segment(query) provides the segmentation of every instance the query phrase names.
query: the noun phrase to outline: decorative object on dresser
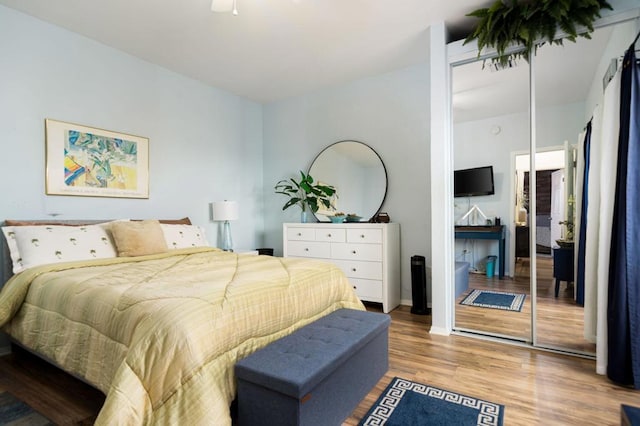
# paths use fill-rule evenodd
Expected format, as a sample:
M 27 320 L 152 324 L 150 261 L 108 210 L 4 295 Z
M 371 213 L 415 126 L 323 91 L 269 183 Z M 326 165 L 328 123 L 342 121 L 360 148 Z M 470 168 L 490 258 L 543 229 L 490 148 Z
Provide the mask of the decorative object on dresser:
M 360 221 L 362 217 L 366 221 L 370 221 L 381 208 L 386 196 L 387 186 L 387 172 L 381 158 L 373 149 L 364 143 L 352 140 L 344 140 L 332 144 L 319 153 L 312 163 L 309 171 L 317 180 L 329 182 L 334 186 L 339 195 L 339 200 L 335 200 L 332 209 L 314 211 L 315 216 L 319 222 L 328 222 L 336 209 L 348 213 L 351 217 L 360 216 L 360 219 L 347 221 Z
M 46 195 L 64 195 L 131 198 L 149 198 L 149 139 L 142 137 L 59 121 L 46 119 Z
M 275 186 L 275 192 L 290 197 L 281 210 L 285 210 L 292 206 L 297 205 L 301 208 L 301 222 L 305 223 L 308 219 L 307 215 L 309 210 L 313 213 L 317 212 L 322 205 L 326 210 L 335 209 L 332 203 L 337 196 L 335 187 L 314 180 L 310 173 L 306 174 L 300 170 L 300 181 L 296 181 L 294 178 L 279 181 Z
M 382 303 L 384 312 L 387 313 L 399 305 L 401 289 L 400 277 L 399 236 L 400 225 L 396 223 L 381 224 L 363 223 L 336 224 L 326 223 L 302 224 L 286 222 L 283 226 L 283 257 L 313 258 L 330 262 L 336 265 L 345 273 L 360 299 L 364 301 Z
M 388 223 L 392 220 L 390 220 L 390 216 L 385 212 L 379 212 L 369 221 L 372 223 Z
M 223 232 L 221 248 L 226 251 L 233 251 L 233 245 L 230 227 L 230 221 L 238 219 L 238 206 L 237 202 L 224 200 L 224 201 L 213 203 L 213 221 L 223 221 Z

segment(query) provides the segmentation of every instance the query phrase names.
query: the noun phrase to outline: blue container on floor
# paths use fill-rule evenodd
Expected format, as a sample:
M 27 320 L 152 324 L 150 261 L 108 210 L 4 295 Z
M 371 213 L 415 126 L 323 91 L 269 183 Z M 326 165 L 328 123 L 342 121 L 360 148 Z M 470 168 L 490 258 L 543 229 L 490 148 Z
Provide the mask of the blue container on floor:
M 497 256 L 488 256 L 486 264 L 486 276 L 491 279 L 494 275 L 495 269 L 495 265 L 497 258 Z

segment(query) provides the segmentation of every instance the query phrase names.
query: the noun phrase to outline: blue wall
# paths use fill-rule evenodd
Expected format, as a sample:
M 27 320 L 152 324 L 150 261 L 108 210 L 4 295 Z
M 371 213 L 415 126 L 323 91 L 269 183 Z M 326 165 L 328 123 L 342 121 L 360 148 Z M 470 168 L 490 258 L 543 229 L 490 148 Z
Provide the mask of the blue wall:
M 429 72 L 426 62 L 427 52 L 425 52 L 425 64 L 353 82 L 294 98 L 266 105 L 264 109 L 264 160 L 265 206 L 265 234 L 266 244 L 276 248 L 276 253 L 282 254 L 282 222 L 300 222 L 300 211 L 297 207 L 281 212 L 285 199 L 273 192 L 273 185 L 280 180 L 295 176 L 299 170 L 307 171 L 316 155 L 327 146 L 335 142 L 348 139 L 363 142 L 375 149 L 385 164 L 388 176 L 388 191 L 382 211 L 388 212 L 392 220 L 401 224 L 401 238 L 402 300 L 411 302 L 410 257 L 417 254 L 430 258 L 430 242 L 429 115 Z
M 261 105 L 172 72 L 86 38 L 0 5 L 0 143 L 3 153 L 0 157 L 0 220 L 8 218 L 47 218 L 59 213 L 58 219 L 93 218 L 171 218 L 189 216 L 197 224 L 205 227 L 211 244 L 216 244 L 218 224 L 210 221 L 209 202 L 231 198 L 239 202 L 241 218 L 232 225 L 235 247 L 254 248 L 262 244 L 262 109 Z M 110 198 L 45 196 L 45 157 L 44 118 L 49 118 L 147 137 L 150 141 L 150 195 L 148 200 Z

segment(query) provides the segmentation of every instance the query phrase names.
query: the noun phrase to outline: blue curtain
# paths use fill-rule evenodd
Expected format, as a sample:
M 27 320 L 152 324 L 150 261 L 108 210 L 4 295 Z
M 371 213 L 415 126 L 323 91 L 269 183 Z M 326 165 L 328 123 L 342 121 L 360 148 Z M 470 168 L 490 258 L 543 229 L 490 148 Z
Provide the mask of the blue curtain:
M 576 282 L 576 302 L 581 305 L 584 305 L 585 269 L 586 243 L 587 216 L 588 198 L 588 180 L 590 160 L 590 151 L 592 128 L 592 123 L 590 120 L 587 125 L 583 144 L 584 160 L 584 168 L 581 207 L 580 205 L 581 216 L 578 240 L 578 252 Z
M 608 360 L 607 375 L 614 382 L 640 389 L 640 224 L 638 218 L 640 214 L 640 72 L 635 52 L 634 42 L 624 56 L 621 80 L 621 94 L 620 129 L 615 199 L 613 216 L 609 281 L 609 290 L 607 316 L 608 324 Z

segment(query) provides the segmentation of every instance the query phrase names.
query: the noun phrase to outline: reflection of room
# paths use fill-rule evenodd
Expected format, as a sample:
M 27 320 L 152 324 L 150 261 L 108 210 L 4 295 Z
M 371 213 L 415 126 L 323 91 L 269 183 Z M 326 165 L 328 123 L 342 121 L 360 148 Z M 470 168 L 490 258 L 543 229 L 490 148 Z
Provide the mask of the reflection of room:
M 504 313 L 496 313 L 494 324 L 470 315 L 462 307 L 455 305 L 454 328 L 529 341 L 538 346 L 567 349 L 581 353 L 594 353 L 594 345 L 584 337 L 585 312 L 576 293 L 577 285 L 573 284 L 574 256 L 571 229 L 561 222 L 575 223 L 575 207 L 579 204 L 578 195 L 574 194 L 575 176 L 575 148 L 596 104 L 602 101 L 602 79 L 611 60 L 622 52 L 635 35 L 632 25 L 621 24 L 615 27 L 606 27 L 595 31 L 592 40 L 583 40 L 560 47 L 547 45 L 540 49 L 534 61 L 535 109 L 533 128 L 530 121 L 528 64 L 524 61 L 514 68 L 491 73 L 482 68 L 482 62 L 464 62 L 452 68 L 453 140 L 453 170 L 492 164 L 495 172 L 495 195 L 472 200 L 490 217 L 500 216 L 506 227 L 507 249 L 507 274 L 513 279 L 498 283 L 477 274 L 469 276 L 469 286 L 524 292 L 529 296 L 523 310 L 529 317 L 520 322 Z M 495 254 L 495 247 L 455 240 L 454 255 L 456 261 L 466 260 L 478 263 L 489 255 Z M 529 200 L 534 188 L 529 187 L 529 152 L 531 129 L 535 131 L 536 160 L 535 200 Z M 469 207 L 466 200 L 454 199 L 454 224 Z M 531 331 L 532 320 L 536 321 L 535 336 Z M 531 247 L 536 253 L 534 263 L 530 256 Z M 559 272 L 557 259 L 562 259 L 563 268 Z M 534 245 L 530 245 L 530 237 L 535 238 Z
M 536 254 L 550 255 L 556 241 L 565 237 L 563 228 L 560 222 L 566 220 L 567 205 L 574 190 L 567 191 L 565 179 L 565 153 L 564 149 L 540 152 L 536 156 Z M 516 183 L 516 205 L 514 214 L 516 218 L 516 258 L 523 257 L 529 257 L 529 246 L 521 240 L 526 238 L 528 243 L 529 219 L 528 205 L 529 199 L 529 166 L 530 160 L 528 154 L 515 155 Z

